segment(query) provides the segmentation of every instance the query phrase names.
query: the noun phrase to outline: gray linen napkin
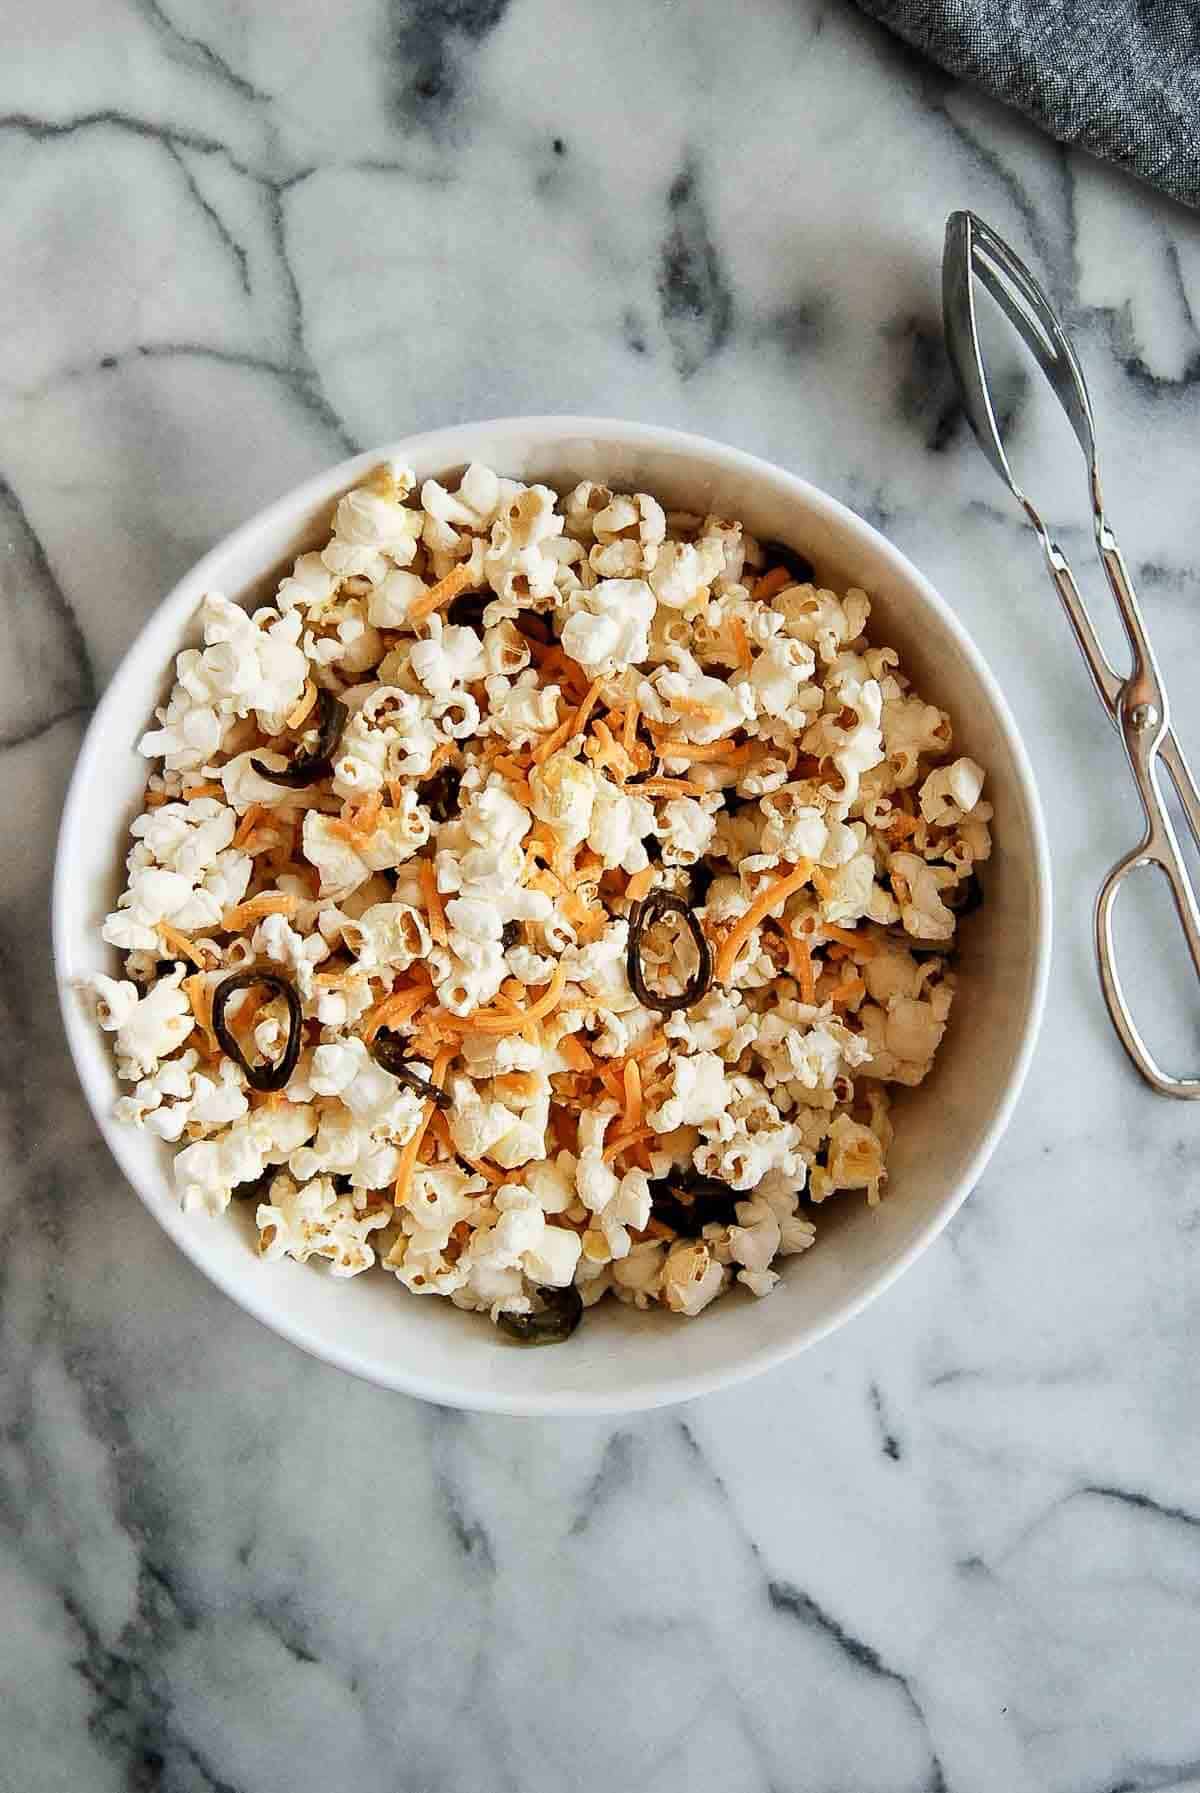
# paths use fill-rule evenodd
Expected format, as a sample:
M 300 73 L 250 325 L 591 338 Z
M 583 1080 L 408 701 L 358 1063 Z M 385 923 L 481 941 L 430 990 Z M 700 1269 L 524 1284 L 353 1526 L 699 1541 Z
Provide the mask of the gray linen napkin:
M 1200 207 L 1200 0 L 857 0 L 861 8 L 950 72 L 1028 114 L 1038 125 L 1064 143 L 1077 144 L 1128 169 L 1186 204 Z

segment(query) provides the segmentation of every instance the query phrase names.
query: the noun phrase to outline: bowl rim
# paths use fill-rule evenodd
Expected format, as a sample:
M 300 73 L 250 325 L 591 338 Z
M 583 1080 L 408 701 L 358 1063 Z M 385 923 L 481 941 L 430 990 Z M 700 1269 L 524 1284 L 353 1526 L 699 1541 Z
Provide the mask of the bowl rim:
M 546 1417 L 580 1417 L 650 1410 L 732 1387 L 786 1362 L 846 1324 L 895 1283 L 941 1232 L 978 1182 L 1015 1109 L 1035 1050 L 1045 1007 L 1050 965 L 1052 922 L 1051 866 L 1045 820 L 1028 753 L 1003 691 L 968 630 L 930 581 L 898 547 L 850 507 L 777 463 L 694 432 L 614 418 L 566 414 L 482 419 L 401 437 L 333 464 L 296 485 L 225 535 L 180 577 L 144 621 L 116 664 L 85 732 L 67 790 L 60 821 L 51 891 L 51 941 L 59 1004 L 71 1056 L 91 1114 L 125 1179 L 188 1260 L 238 1306 L 309 1355 L 380 1386 L 437 1404 L 475 1411 Z M 261 1289 L 207 1260 L 193 1220 L 132 1155 L 133 1130 L 118 1125 L 111 1113 L 111 1090 L 100 1086 L 95 1025 L 62 967 L 69 962 L 67 886 L 71 843 L 82 824 L 92 765 L 120 708 L 122 676 L 143 638 L 167 611 L 190 609 L 213 568 L 276 524 L 330 500 L 383 461 L 466 463 L 480 435 L 506 432 L 536 441 L 583 437 L 628 448 L 671 450 L 790 487 L 794 499 L 839 530 L 869 544 L 923 600 L 953 639 L 983 689 L 1008 747 L 1030 826 L 1035 914 L 1028 996 L 1020 1043 L 1002 1096 L 969 1162 L 898 1258 L 869 1274 L 862 1288 L 826 1319 L 799 1326 L 789 1339 L 744 1354 L 720 1369 L 687 1372 L 630 1391 L 630 1395 L 567 1391 L 510 1394 L 380 1360 L 325 1336 L 279 1307 L 276 1283 L 264 1277 Z

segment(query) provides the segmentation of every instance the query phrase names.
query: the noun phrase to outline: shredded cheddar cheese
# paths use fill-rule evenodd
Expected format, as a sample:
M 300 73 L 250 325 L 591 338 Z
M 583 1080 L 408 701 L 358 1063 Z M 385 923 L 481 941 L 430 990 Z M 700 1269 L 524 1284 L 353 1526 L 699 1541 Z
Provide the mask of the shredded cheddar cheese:
M 449 940 L 441 897 L 437 887 L 435 868 L 431 860 L 420 860 L 418 867 L 418 876 L 426 911 L 430 934 L 435 944 L 445 946 Z
M 267 915 L 276 914 L 292 917 L 298 908 L 300 899 L 293 894 L 276 891 L 262 893 L 226 911 L 221 920 L 222 931 L 240 932 Z
M 768 601 L 793 584 L 797 583 L 793 575 L 784 568 L 777 566 L 759 578 L 755 583 L 752 594 L 756 601 Z
M 653 1129 L 649 1127 L 641 1127 L 634 1131 L 625 1133 L 613 1139 L 611 1143 L 604 1147 L 602 1155 L 605 1161 L 610 1161 L 637 1145 L 656 1136 Z
M 481 1007 L 465 1017 L 455 1016 L 445 1012 L 439 1017 L 443 1024 L 457 1031 L 479 1031 L 494 1035 L 502 1035 L 521 1031 L 529 1023 L 542 1020 L 552 1012 L 561 999 L 566 982 L 567 970 L 565 963 L 560 959 L 556 964 L 550 983 L 539 999 L 526 1009 L 514 1014 Z
M 460 563 L 452 571 L 421 595 L 408 607 L 407 619 L 410 623 L 422 620 L 446 605 L 473 583 L 471 571 L 468 564 Z
M 359 1025 L 364 1039 L 372 1042 L 382 1029 L 391 1029 L 414 1018 L 421 1008 L 432 996 L 432 987 L 426 982 L 414 986 L 395 991 L 386 996 L 363 1016 Z
M 292 730 L 298 729 L 308 716 L 316 704 L 319 692 L 311 677 L 306 680 L 304 692 L 299 702 L 285 719 L 285 726 Z
M 435 1102 L 431 1098 L 425 1103 L 422 1117 L 414 1134 L 402 1148 L 394 1188 L 394 1201 L 397 1208 L 406 1205 L 411 1189 L 412 1178 L 423 1140 L 433 1114 L 437 1111 Z M 430 1080 L 438 1089 L 443 1088 L 447 1070 L 458 1052 L 458 1045 L 444 1047 L 432 1064 Z
M 623 1079 L 625 1108 L 625 1122 L 627 1130 L 632 1134 L 640 1127 L 642 1118 L 642 1091 L 640 1070 L 637 1060 L 629 1059 L 625 1062 Z
M 767 886 L 751 903 L 722 942 L 714 958 L 714 971 L 717 981 L 726 985 L 731 981 L 735 962 L 740 950 L 756 926 L 775 908 L 810 881 L 814 870 L 810 861 L 799 861 L 792 871 Z

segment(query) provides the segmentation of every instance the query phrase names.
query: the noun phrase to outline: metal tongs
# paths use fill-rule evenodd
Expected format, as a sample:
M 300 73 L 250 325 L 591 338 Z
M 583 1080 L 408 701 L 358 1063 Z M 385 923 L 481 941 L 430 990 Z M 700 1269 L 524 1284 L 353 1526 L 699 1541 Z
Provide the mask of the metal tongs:
M 1200 912 L 1195 891 L 1156 778 L 1160 762 L 1166 768 L 1200 849 L 1200 794 L 1171 726 L 1169 700 L 1124 561 L 1104 511 L 1096 452 L 1093 415 L 1082 371 L 1068 338 L 1041 286 L 1007 244 L 974 213 L 956 210 L 948 219 L 943 262 L 943 305 L 946 342 L 968 420 L 985 455 L 1024 510 L 1038 536 L 1050 572 L 1102 702 L 1122 739 L 1144 810 L 1146 826 L 1141 843 L 1117 862 L 1101 887 L 1095 911 L 1095 941 L 1102 990 L 1114 1026 L 1136 1070 L 1159 1093 L 1181 1098 L 1200 1098 L 1200 1079 L 1178 1079 L 1161 1070 L 1141 1037 L 1124 996 L 1115 963 L 1112 920 L 1116 896 L 1134 869 L 1150 864 L 1166 876 L 1195 970 L 1200 978 Z M 1016 483 L 1002 442 L 981 351 L 975 304 L 976 278 L 1000 306 L 1044 372 L 1067 415 L 1087 462 L 1096 547 L 1130 644 L 1131 670 L 1125 677 L 1113 669 L 1098 640 L 1066 556 L 1051 537 L 1032 503 Z

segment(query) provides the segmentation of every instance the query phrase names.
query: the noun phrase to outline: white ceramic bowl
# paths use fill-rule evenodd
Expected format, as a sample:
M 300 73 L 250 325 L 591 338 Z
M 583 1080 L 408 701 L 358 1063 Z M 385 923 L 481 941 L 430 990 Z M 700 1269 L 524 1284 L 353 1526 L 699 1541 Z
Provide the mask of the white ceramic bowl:
M 193 1262 L 248 1311 L 316 1356 L 382 1384 L 442 1403 L 518 1413 L 569 1414 L 631 1410 L 693 1397 L 779 1363 L 843 1323 L 895 1279 L 939 1233 L 978 1178 L 1012 1111 L 1030 1059 L 1043 1003 L 1049 956 L 1049 872 L 1044 827 L 1026 755 L 998 685 L 951 610 L 902 554 L 845 507 L 783 470 L 706 439 L 612 420 L 533 418 L 470 425 L 419 436 L 342 463 L 290 493 L 222 542 L 183 579 L 143 628 L 104 695 L 83 744 L 63 816 L 53 897 L 54 948 L 67 1034 L 87 1098 L 116 1160 L 149 1209 Z M 110 1118 L 117 1089 L 110 1050 L 72 981 L 115 964 L 98 931 L 119 890 L 128 824 L 138 810 L 147 767 L 134 744 L 168 686 L 175 652 L 196 638 L 194 618 L 202 593 L 213 588 L 239 600 L 267 592 L 295 554 L 326 539 L 334 501 L 386 455 L 440 478 L 477 458 L 506 474 L 565 488 L 587 476 L 620 488 L 649 490 L 673 506 L 739 517 L 758 535 L 785 539 L 808 553 L 828 584 L 861 584 L 873 596 L 872 634 L 898 648 L 920 691 L 953 715 L 957 744 L 986 767 L 997 848 L 986 872 L 987 903 L 964 930 L 960 991 L 935 1070 L 922 1088 L 899 1096 L 888 1200 L 874 1211 L 853 1194 L 821 1209 L 816 1247 L 787 1261 L 781 1286 L 765 1301 L 736 1291 L 693 1322 L 604 1301 L 563 1348 L 528 1351 L 506 1343 L 488 1323 L 441 1300 L 414 1297 L 385 1274 L 335 1281 L 316 1265 L 262 1264 L 253 1250 L 249 1216 L 237 1204 L 221 1219 L 180 1212 L 172 1191 L 169 1147 Z

